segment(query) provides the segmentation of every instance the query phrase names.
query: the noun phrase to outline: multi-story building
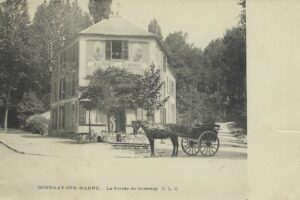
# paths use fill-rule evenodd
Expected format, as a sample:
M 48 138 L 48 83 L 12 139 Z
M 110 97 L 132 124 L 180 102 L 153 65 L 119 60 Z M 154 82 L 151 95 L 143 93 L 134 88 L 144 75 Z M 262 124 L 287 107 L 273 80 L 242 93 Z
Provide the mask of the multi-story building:
M 161 110 L 155 112 L 154 118 L 155 122 L 162 123 L 176 123 L 176 80 L 175 75 L 171 67 L 167 63 L 167 56 L 160 42 L 154 35 L 135 26 L 120 17 L 116 16 L 101 21 L 80 32 L 74 39 L 60 49 L 57 55 L 57 63 L 52 73 L 51 82 L 51 134 L 58 134 L 82 132 L 87 132 L 89 128 L 89 122 L 92 129 L 97 132 L 104 130 L 108 131 L 109 117 L 107 113 L 99 110 L 85 110 L 79 100 L 80 94 L 79 89 L 88 85 L 87 75 L 91 75 L 97 68 L 106 68 L 110 66 L 121 67 L 126 68 L 129 72 L 143 74 L 145 70 L 149 69 L 150 65 L 154 64 L 156 68 L 160 69 L 162 81 L 165 83 L 161 92 L 164 97 L 170 96 L 169 100 Z M 137 119 L 146 120 L 146 112 L 140 108 L 136 110 L 122 110 L 115 115 L 116 126 L 118 131 L 132 133 L 131 121 Z

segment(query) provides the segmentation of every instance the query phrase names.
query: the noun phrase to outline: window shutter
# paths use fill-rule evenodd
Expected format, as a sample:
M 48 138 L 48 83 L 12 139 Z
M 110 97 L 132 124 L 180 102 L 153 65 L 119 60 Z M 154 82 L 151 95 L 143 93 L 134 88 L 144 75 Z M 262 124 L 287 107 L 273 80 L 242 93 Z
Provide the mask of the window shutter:
M 122 45 L 123 44 L 122 50 L 123 52 L 122 51 L 123 57 L 124 60 L 128 60 L 128 41 L 123 41 Z
M 66 81 L 64 77 L 63 79 L 63 99 L 65 99 L 66 95 Z
M 74 96 L 75 95 L 75 91 L 76 87 L 75 89 L 76 85 L 76 76 L 75 72 L 72 72 L 72 90 L 71 95 Z
M 111 58 L 111 41 L 106 41 L 106 60 L 110 60 Z
M 166 56 L 163 55 L 163 71 L 166 71 L 167 61 Z
M 79 125 L 86 125 L 86 112 L 85 107 L 84 109 L 82 105 L 79 105 Z

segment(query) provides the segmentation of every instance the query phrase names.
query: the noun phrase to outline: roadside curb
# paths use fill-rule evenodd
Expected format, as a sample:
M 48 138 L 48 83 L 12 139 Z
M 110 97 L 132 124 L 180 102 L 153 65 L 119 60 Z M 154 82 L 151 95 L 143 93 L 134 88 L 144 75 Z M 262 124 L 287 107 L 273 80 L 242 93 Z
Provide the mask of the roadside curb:
M 31 155 L 46 156 L 41 154 L 28 153 L 21 151 L 18 150 L 10 146 L 2 141 L 0 141 L 0 145 L 1 144 L 10 150 L 16 153 L 26 155 Z

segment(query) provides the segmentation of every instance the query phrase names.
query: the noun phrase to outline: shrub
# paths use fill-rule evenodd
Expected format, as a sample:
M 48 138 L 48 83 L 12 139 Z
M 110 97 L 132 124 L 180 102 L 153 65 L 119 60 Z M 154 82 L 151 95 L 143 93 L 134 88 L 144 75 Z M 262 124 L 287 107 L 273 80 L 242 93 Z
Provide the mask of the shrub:
M 40 115 L 32 115 L 34 116 L 30 116 L 25 122 L 24 129 L 33 133 L 37 133 L 42 135 L 47 134 L 48 134 L 48 132 L 50 120 L 49 120 L 44 117 Z

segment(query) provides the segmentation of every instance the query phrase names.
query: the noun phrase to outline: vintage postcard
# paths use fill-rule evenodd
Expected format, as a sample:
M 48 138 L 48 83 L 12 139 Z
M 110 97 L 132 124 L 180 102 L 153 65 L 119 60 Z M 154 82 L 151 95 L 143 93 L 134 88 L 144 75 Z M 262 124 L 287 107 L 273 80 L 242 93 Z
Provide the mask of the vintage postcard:
M 272 192 L 273 188 L 280 188 L 280 182 L 274 180 L 272 189 L 268 190 L 275 172 L 267 163 L 273 159 L 262 157 L 260 142 L 256 140 L 256 133 L 262 131 L 257 126 L 271 130 L 269 123 L 254 115 L 256 108 L 269 109 L 272 103 L 259 104 L 262 96 L 259 84 L 266 86 L 271 77 L 261 80 L 263 73 L 256 73 L 261 59 L 252 58 L 253 54 L 259 58 L 263 49 L 256 50 L 257 39 L 262 24 L 255 25 L 256 12 L 266 6 L 267 2 L 251 3 L 246 0 L 211 1 L 205 0 L 151 0 L 1 0 L 0 6 L 0 199 L 79 199 L 206 199 L 210 200 L 283 199 L 296 199 L 296 181 L 278 173 L 284 183 L 289 182 L 290 187 L 279 192 Z M 277 122 L 276 130 L 289 133 L 286 139 L 293 142 L 295 127 L 288 128 Z M 264 19 L 268 19 L 269 10 L 279 9 L 281 3 L 270 3 L 273 7 L 266 11 Z M 279 139 L 265 140 L 265 145 L 274 144 Z M 294 150 L 289 161 L 293 162 L 299 151 Z M 292 165 L 291 172 L 296 172 L 298 165 Z M 253 143 L 249 142 L 250 149 L 248 161 L 248 136 Z M 292 4 L 282 3 L 287 9 Z M 271 89 L 263 94 L 273 94 Z M 295 9 L 300 5 L 294 2 Z M 262 178 L 265 173 L 267 178 Z

